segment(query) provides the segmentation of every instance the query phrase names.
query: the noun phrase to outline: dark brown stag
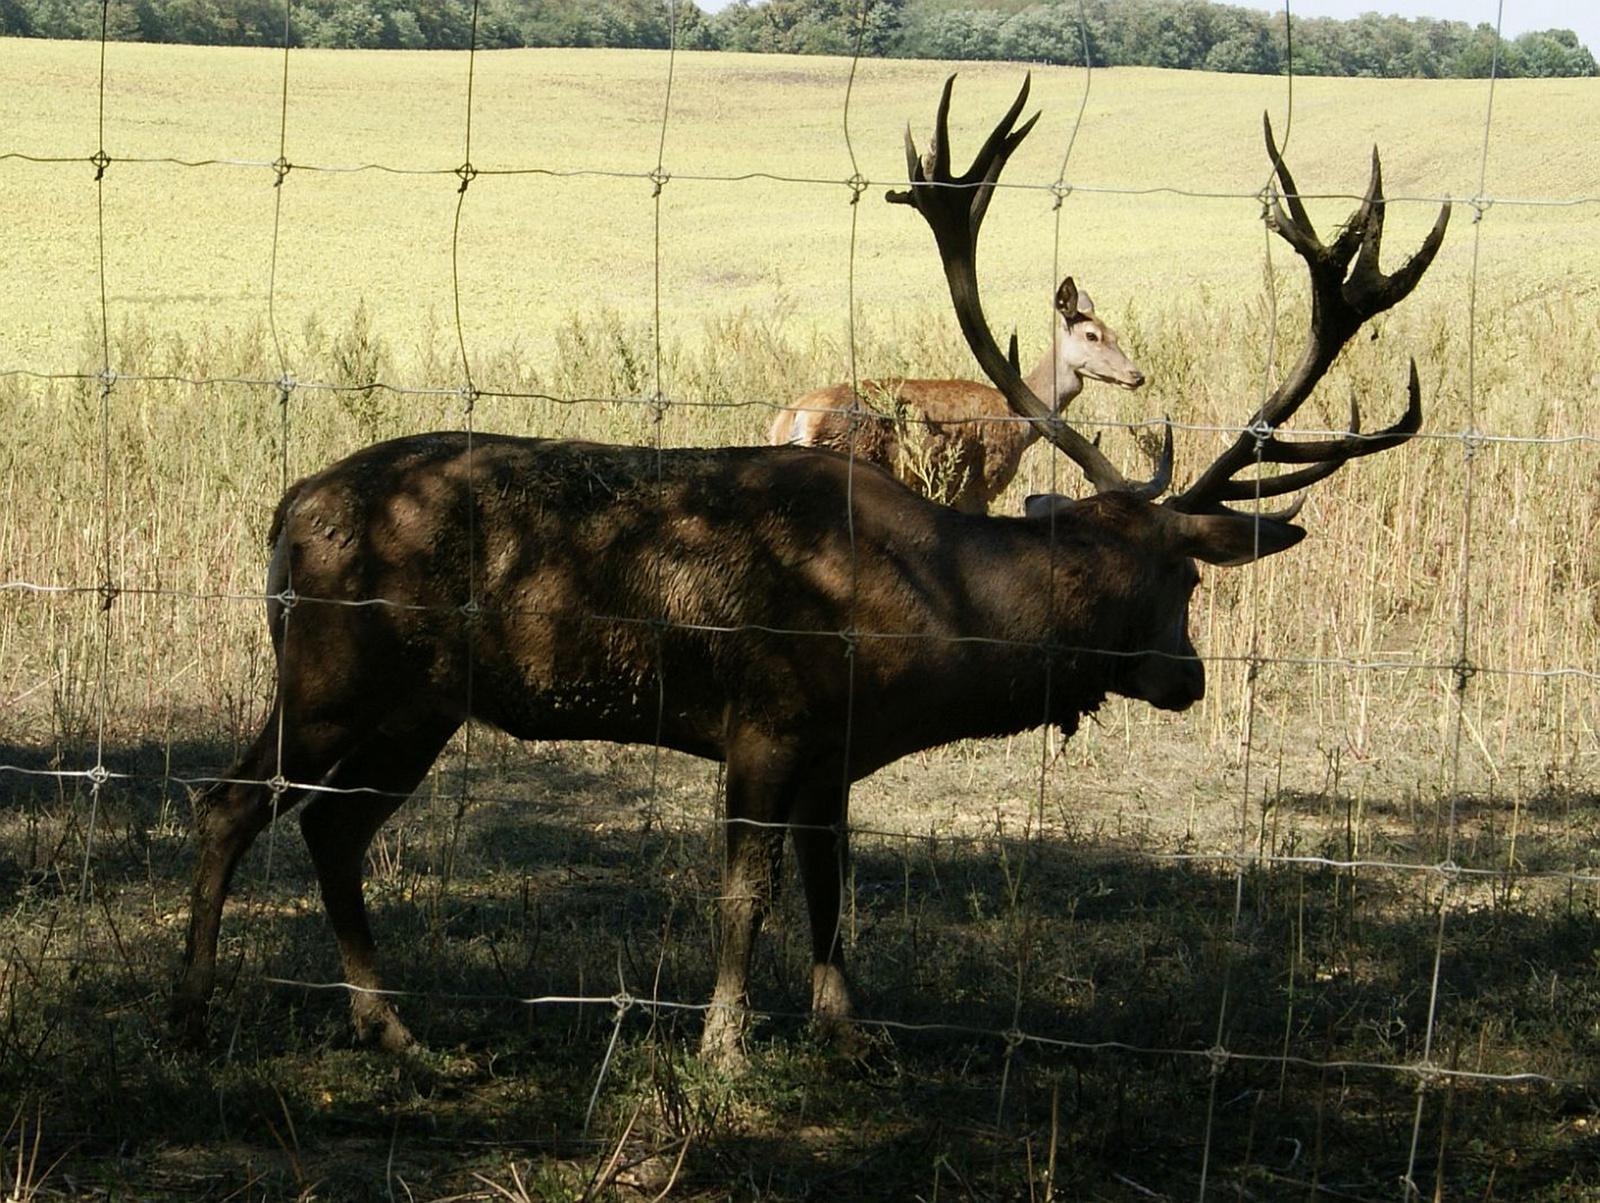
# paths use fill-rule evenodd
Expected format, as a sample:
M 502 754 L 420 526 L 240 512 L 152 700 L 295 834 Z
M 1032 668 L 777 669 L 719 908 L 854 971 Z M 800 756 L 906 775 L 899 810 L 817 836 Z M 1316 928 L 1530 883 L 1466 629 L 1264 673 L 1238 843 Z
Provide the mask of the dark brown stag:
M 1204 695 L 1204 672 L 1186 628 L 1196 560 L 1239 565 L 1298 543 L 1304 532 L 1284 519 L 1235 514 L 1222 503 L 1303 486 L 1351 458 L 1403 442 L 1419 421 L 1415 370 L 1406 417 L 1377 436 L 1281 444 L 1271 431 L 1295 410 L 1353 330 L 1409 292 L 1439 245 L 1445 214 L 1419 253 L 1391 278 L 1377 268 L 1383 204 L 1375 163 L 1368 197 L 1332 246 L 1318 242 L 1268 134 L 1282 194 L 1272 222 L 1310 265 L 1316 305 L 1306 354 L 1238 444 L 1182 495 L 1156 505 L 1163 477 L 1133 489 L 1087 441 L 1049 414 L 993 342 L 978 303 L 972 251 L 999 170 L 1025 130 L 1012 130 L 1027 88 L 963 177 L 950 177 L 946 139 L 947 85 L 927 173 L 912 150 L 911 202 L 933 225 L 965 335 L 999 388 L 1080 465 L 1099 492 L 1084 499 L 1034 498 L 1020 519 L 974 516 L 925 501 L 883 472 L 830 452 L 792 447 L 671 451 L 444 432 L 374 445 L 291 487 L 275 513 L 267 591 L 279 680 L 272 712 L 252 746 L 196 804 L 198 856 L 184 969 L 173 1014 L 185 1037 L 202 1037 L 225 895 L 237 861 L 275 815 L 296 804 L 343 960 L 358 1032 L 386 1048 L 405 1048 L 412 1037 L 385 996 L 361 891 L 366 846 L 463 722 L 474 718 L 524 738 L 655 743 L 726 762 L 725 855 L 720 962 L 701 1047 L 712 1056 L 735 1059 L 741 1049 L 752 946 L 771 901 L 785 834 L 794 839 L 813 936 L 813 1016 L 827 1029 L 850 1018 L 839 927 L 849 783 L 917 749 L 1056 723 L 1068 734 L 1111 693 L 1180 711 Z M 1303 466 L 1260 482 L 1234 476 L 1260 458 Z

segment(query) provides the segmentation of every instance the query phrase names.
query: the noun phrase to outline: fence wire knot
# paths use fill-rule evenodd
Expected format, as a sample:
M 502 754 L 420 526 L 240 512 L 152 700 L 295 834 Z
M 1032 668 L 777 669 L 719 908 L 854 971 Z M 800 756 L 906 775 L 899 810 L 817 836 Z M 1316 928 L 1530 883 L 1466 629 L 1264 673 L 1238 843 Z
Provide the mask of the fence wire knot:
M 671 175 L 658 166 L 646 176 L 653 184 L 652 199 L 659 198 L 665 184 L 670 181 Z
M 1246 428 L 1246 433 L 1250 434 L 1255 440 L 1258 455 L 1274 435 L 1274 427 L 1263 419 L 1259 419 Z
M 1215 1045 L 1205 1050 L 1204 1054 L 1209 1066 L 1210 1071 L 1213 1076 L 1219 1076 L 1225 1069 L 1230 1059 L 1230 1053 L 1226 1048 L 1220 1045 Z
M 856 628 L 846 628 L 838 632 L 838 636 L 844 644 L 847 658 L 853 657 L 861 639 L 861 634 Z
M 477 401 L 481 395 L 478 389 L 469 382 L 458 390 L 463 405 L 464 413 L 470 416 L 473 412 Z
M 470 183 L 478 173 L 477 169 L 471 164 L 469 160 L 456 169 L 454 173 L 461 181 L 457 193 L 464 193 Z
M 1455 677 L 1455 686 L 1457 694 L 1464 694 L 1467 690 L 1470 683 L 1479 670 L 1475 664 L 1463 657 L 1452 666 L 1452 671 Z
M 845 181 L 846 186 L 851 190 L 850 204 L 856 206 L 870 183 L 858 171 Z
M 110 780 L 110 773 L 103 764 L 98 763 L 85 773 L 86 778 L 91 784 L 93 788 L 98 789 Z
M 106 169 L 112 161 L 109 155 L 101 148 L 90 157 L 89 162 L 97 169 L 94 179 L 97 183 L 102 180 Z
M 1437 1065 L 1427 1060 L 1423 1060 L 1416 1063 L 1412 1068 L 1417 1078 L 1416 1092 L 1422 1093 L 1440 1086 L 1444 1081 L 1444 1075 Z
M 271 595 L 271 599 L 285 613 L 292 610 L 297 604 L 299 600 L 297 593 L 291 587 L 287 587 L 276 594 Z
M 1052 206 L 1052 210 L 1060 210 L 1064 202 L 1071 194 L 1074 186 L 1059 179 L 1050 186 L 1050 191 L 1054 198 Z
M 611 1001 L 616 1010 L 618 1021 L 637 1005 L 637 1000 L 628 992 L 624 990 L 612 996 Z
M 1435 866 L 1435 870 L 1447 884 L 1457 881 L 1461 875 L 1461 867 L 1452 860 L 1447 859 Z
M 114 602 L 121 592 L 120 587 L 111 581 L 105 580 L 96 588 L 100 599 L 100 608 L 102 613 L 109 612 Z
M 278 392 L 278 399 L 280 406 L 286 407 L 289 403 L 291 394 L 297 386 L 297 380 L 286 374 L 281 376 L 274 382 Z
M 279 773 L 270 778 L 266 783 L 272 795 L 272 803 L 275 809 L 279 801 L 287 791 L 290 783 L 286 777 Z
M 280 187 L 293 166 L 285 157 L 281 156 L 271 164 L 275 174 L 274 187 Z

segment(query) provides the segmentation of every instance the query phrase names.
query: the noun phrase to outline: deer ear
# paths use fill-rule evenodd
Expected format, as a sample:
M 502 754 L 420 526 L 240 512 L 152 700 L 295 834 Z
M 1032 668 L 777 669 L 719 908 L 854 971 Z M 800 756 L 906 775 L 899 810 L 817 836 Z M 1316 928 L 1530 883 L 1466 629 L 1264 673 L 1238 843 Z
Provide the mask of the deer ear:
M 1041 520 L 1060 515 L 1075 503 L 1073 498 L 1058 494 L 1033 494 L 1024 499 L 1024 516 L 1030 519 Z
M 1079 315 L 1079 294 L 1074 280 L 1070 275 L 1062 280 L 1056 295 L 1056 309 L 1069 322 Z
M 1188 514 L 1164 510 L 1169 517 L 1174 551 L 1218 566 L 1239 566 L 1292 547 L 1304 538 L 1306 530 L 1286 522 L 1235 514 Z

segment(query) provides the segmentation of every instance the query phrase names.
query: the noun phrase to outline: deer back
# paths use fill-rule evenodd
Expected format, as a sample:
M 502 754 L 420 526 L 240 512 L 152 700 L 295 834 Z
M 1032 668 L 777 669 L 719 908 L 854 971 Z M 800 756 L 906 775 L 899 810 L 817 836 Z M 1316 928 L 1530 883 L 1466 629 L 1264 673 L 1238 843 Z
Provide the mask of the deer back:
M 777 415 L 769 432 L 770 443 L 828 448 L 883 467 L 921 495 L 972 513 L 982 513 L 1014 478 L 1024 451 L 1037 437 L 1031 426 L 1011 413 L 1002 394 L 988 385 L 966 380 L 889 378 L 862 382 L 857 392 L 844 383 L 810 393 Z
M 880 473 L 821 450 L 755 448 L 669 451 L 481 435 L 436 434 L 375 445 L 296 485 L 282 507 L 270 593 L 293 591 L 294 609 L 280 631 L 283 675 L 329 673 L 356 680 L 386 707 L 448 705 L 523 737 L 658 742 L 700 755 L 721 756 L 733 727 L 754 725 L 774 739 L 843 745 L 848 731 L 854 775 L 950 739 L 1013 732 L 1051 720 L 1073 730 L 1079 715 L 1119 688 L 1136 659 L 1181 627 L 1191 583 L 1171 555 L 1151 564 L 1160 544 L 1117 498 L 1096 498 L 1045 519 L 975 517 L 932 504 Z

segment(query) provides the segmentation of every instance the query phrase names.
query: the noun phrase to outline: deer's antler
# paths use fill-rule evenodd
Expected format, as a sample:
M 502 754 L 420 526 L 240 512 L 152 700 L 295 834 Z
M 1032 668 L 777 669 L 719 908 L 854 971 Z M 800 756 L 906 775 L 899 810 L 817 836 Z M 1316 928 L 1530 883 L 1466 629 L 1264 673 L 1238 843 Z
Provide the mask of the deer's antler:
M 1017 414 L 1031 422 L 1041 435 L 1070 457 L 1097 491 L 1128 490 L 1153 499 L 1166 489 L 1171 473 L 1172 447 L 1170 428 L 1154 478 L 1144 482 L 1129 482 L 1094 444 L 1067 424 L 1029 388 L 1019 367 L 1015 334 L 1005 354 L 998 347 L 982 310 L 976 275 L 976 242 L 996 182 L 1007 160 L 1037 122 L 1039 114 L 1016 126 L 1029 94 L 1031 77 L 1026 77 L 1015 101 L 988 136 L 966 173 L 952 175 L 949 150 L 948 115 L 955 75 L 945 82 L 938 109 L 934 134 L 926 154 L 920 156 L 909 127 L 905 137 L 909 190 L 888 192 L 887 201 L 913 206 L 927 220 L 937 243 L 959 325 L 981 367 Z
M 1446 202 L 1421 247 L 1395 272 L 1385 275 L 1379 265 L 1385 208 L 1379 155 L 1374 147 L 1369 185 L 1358 207 L 1330 244 L 1321 243 L 1276 143 L 1269 118 L 1264 116 L 1265 141 L 1279 186 L 1270 192 L 1267 224 L 1290 244 L 1307 264 L 1311 287 L 1310 329 L 1300 360 L 1248 422 L 1238 439 L 1184 491 L 1165 503 L 1185 513 L 1225 512 L 1224 502 L 1279 495 L 1300 490 L 1332 474 L 1348 460 L 1381 451 L 1408 440 L 1421 426 L 1420 387 L 1414 360 L 1411 364 L 1407 408 L 1397 423 L 1371 435 L 1361 435 L 1359 409 L 1353 400 L 1349 434 L 1342 438 L 1284 443 L 1276 433 L 1312 393 L 1349 339 L 1366 321 L 1398 303 L 1411 292 L 1436 255 L 1448 224 L 1452 206 Z M 1236 481 L 1238 472 L 1258 463 L 1308 465 L 1295 471 Z

